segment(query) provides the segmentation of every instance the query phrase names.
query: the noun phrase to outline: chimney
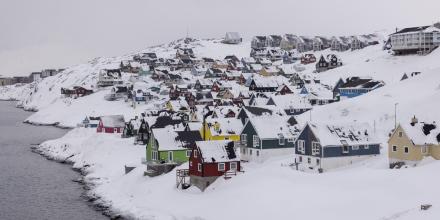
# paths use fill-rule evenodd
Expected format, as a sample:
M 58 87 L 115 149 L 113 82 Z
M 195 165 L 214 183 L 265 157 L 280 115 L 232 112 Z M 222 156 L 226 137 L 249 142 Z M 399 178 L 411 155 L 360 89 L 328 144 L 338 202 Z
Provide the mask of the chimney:
M 411 120 L 411 125 L 414 126 L 416 126 L 414 125 L 418 123 L 418 120 L 415 116 L 415 114 Z

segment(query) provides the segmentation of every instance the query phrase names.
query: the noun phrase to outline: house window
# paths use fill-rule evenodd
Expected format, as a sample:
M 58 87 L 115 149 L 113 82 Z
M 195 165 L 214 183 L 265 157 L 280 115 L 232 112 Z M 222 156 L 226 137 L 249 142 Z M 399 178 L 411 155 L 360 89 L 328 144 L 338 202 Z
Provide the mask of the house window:
M 242 134 L 241 137 L 241 143 L 245 145 L 246 143 L 247 145 L 247 134 Z
M 316 155 L 320 153 L 320 146 L 318 142 L 312 142 L 312 155 Z
M 359 150 L 359 146 L 358 145 L 354 145 L 353 147 L 352 145 L 352 150 Z
M 218 163 L 218 171 L 224 171 L 225 169 L 225 163 Z
M 311 158 L 310 157 L 306 159 L 308 159 L 308 164 L 311 164 Z
M 202 164 L 198 163 L 198 172 L 202 172 Z
M 408 147 L 404 147 L 404 153 L 407 153 L 405 154 L 409 153 L 409 148 Z
M 174 152 L 170 151 L 168 153 L 168 161 L 173 161 L 173 153 Z
M 230 170 L 236 170 L 237 168 L 237 162 L 231 162 L 230 165 Z
M 152 160 L 158 160 L 158 153 L 159 152 L 155 151 L 150 152 L 152 153 Z
M 320 165 L 320 159 L 317 158 L 316 161 L 316 165 Z
M 285 140 L 284 137 L 281 136 L 279 139 L 279 145 L 284 145 L 285 144 Z
M 392 151 L 395 152 L 397 151 L 397 146 L 392 146 Z
M 342 146 L 343 150 L 342 148 L 343 153 L 348 153 L 349 151 L 349 146 L 348 145 L 344 145 Z
M 258 136 L 257 135 L 253 135 L 253 147 L 257 147 L 260 145 L 259 141 L 260 143 Z
M 188 157 L 189 158 L 191 154 L 191 151 L 189 150 L 187 151 L 186 152 L 186 157 Z
M 294 141 L 294 139 L 292 138 L 288 138 L 288 142 L 293 143 Z
M 259 152 L 261 151 L 256 150 L 256 154 L 258 158 L 260 154 Z
M 400 138 L 401 137 L 403 136 L 403 132 L 399 132 L 398 134 Z
M 194 150 L 194 158 L 197 158 L 198 154 L 198 151 L 196 150 Z
M 302 156 L 299 156 L 298 158 L 300 163 L 302 163 Z
M 305 152 L 305 141 L 303 140 L 298 140 L 297 146 L 298 144 L 297 148 L 298 146 L 298 151 L 304 154 Z

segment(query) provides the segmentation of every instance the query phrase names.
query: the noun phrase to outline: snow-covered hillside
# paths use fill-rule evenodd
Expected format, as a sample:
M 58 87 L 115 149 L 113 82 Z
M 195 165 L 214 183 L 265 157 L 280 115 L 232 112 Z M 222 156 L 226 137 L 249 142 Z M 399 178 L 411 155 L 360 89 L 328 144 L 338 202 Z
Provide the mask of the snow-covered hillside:
M 75 86 L 83 86 L 97 89 L 96 84 L 98 80 L 98 74 L 100 70 L 105 69 L 119 68 L 121 61 L 129 60 L 134 54 L 145 52 L 154 52 L 160 57 L 167 58 L 171 58 L 175 56 L 175 47 L 184 44 L 189 48 L 193 48 L 195 54 L 199 57 L 208 57 L 222 60 L 225 56 L 234 54 L 238 57 L 249 56 L 250 41 L 237 45 L 227 45 L 220 43 L 220 40 L 196 40 L 185 44 L 181 38 L 168 44 L 156 46 L 137 52 L 118 57 L 106 58 L 97 58 L 85 64 L 82 64 L 68 68 L 56 76 L 48 77 L 37 83 L 33 83 L 31 87 L 27 86 L 24 88 L 19 87 L 15 88 L 11 87 L 1 88 L 1 92 L 0 99 L 12 99 L 19 100 L 18 104 L 26 110 L 38 111 L 30 117 L 26 121 L 37 124 L 58 124 L 65 127 L 75 127 L 86 115 L 96 115 L 123 114 L 127 117 L 131 117 L 144 111 L 148 106 L 142 109 L 134 109 L 127 104 L 116 102 L 109 102 L 104 100 L 104 96 L 109 93 L 109 89 L 105 89 L 86 97 L 79 99 L 65 99 L 61 93 L 61 88 L 67 88 Z M 129 79 L 129 74 L 125 74 L 123 77 L 127 82 Z M 154 83 L 149 81 L 150 85 Z
M 243 164 L 245 172 L 228 180 L 220 178 L 203 193 L 193 187 L 185 191 L 175 188 L 175 171 L 153 178 L 142 176 L 145 169 L 140 160 L 145 154 L 145 146 L 133 145 L 133 139 L 122 139 L 118 136 L 107 134 L 96 134 L 93 129 L 76 128 L 60 139 L 45 142 L 39 147 L 42 153 L 54 158 L 73 161 L 75 167 L 82 168 L 87 172 L 86 181 L 97 185 L 89 192 L 101 198 L 103 202 L 125 215 L 141 219 L 306 219 L 389 220 L 438 219 L 440 215 L 440 194 L 437 189 L 440 179 L 436 176 L 440 161 L 425 161 L 416 168 L 396 170 L 388 169 L 387 146 L 388 133 L 394 128 L 395 121 L 408 123 L 413 115 L 424 121 L 439 121 L 440 116 L 437 112 L 440 98 L 440 49 L 426 56 L 394 56 L 382 49 L 382 44 L 355 51 L 335 52 L 343 61 L 344 66 L 320 73 L 314 73 L 315 64 L 306 65 L 300 75 L 318 79 L 325 84 L 333 86 L 340 78 L 355 76 L 368 76 L 385 82 L 385 86 L 361 96 L 326 105 L 314 106 L 312 111 L 299 115 L 298 121 L 304 123 L 310 121 L 328 123 L 338 122 L 369 123 L 382 144 L 381 155 L 352 166 L 334 170 L 321 174 L 299 172 L 287 165 L 293 162 L 294 155 L 273 158 L 263 163 L 247 163 Z M 108 102 L 103 98 L 109 91 L 105 89 L 79 99 L 68 99 L 61 96 L 59 89 L 76 85 L 95 86 L 99 70 L 116 66 L 134 54 L 111 58 L 98 58 L 88 63 L 72 67 L 55 76 L 46 78 L 41 83 L 18 87 L 1 88 L 0 99 L 18 99 L 25 109 L 38 111 L 26 120 L 41 124 L 56 124 L 73 127 L 87 115 L 123 114 L 128 120 L 153 105 L 133 108 L 123 101 Z M 250 41 L 237 45 L 225 45 L 216 40 L 198 40 L 189 44 L 199 57 L 223 58 L 234 53 L 238 58 L 250 56 Z M 146 49 L 141 52 L 155 52 L 162 57 L 171 57 L 175 55 L 175 48 L 183 41 L 176 41 L 169 44 Z M 125 176 L 123 167 L 127 164 L 135 164 L 137 168 Z M 424 203 L 434 204 L 429 211 L 419 211 L 419 206 Z M 317 58 L 335 51 L 325 50 L 314 53 Z M 413 72 L 421 72 L 416 76 L 401 80 L 404 73 L 409 75 Z M 130 75 L 124 75 L 126 81 Z

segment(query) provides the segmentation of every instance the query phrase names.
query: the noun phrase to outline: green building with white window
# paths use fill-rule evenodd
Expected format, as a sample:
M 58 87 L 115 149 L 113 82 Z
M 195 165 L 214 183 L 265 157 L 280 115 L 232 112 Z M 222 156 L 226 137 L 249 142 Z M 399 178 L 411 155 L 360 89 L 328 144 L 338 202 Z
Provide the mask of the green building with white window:
M 202 141 L 199 131 L 179 130 L 172 127 L 174 126 L 168 126 L 164 128 L 155 128 L 151 130 L 151 136 L 146 147 L 146 158 L 147 168 L 146 175 L 153 176 L 168 172 L 177 166 L 188 161 L 191 154 L 191 150 L 195 147 L 195 141 Z

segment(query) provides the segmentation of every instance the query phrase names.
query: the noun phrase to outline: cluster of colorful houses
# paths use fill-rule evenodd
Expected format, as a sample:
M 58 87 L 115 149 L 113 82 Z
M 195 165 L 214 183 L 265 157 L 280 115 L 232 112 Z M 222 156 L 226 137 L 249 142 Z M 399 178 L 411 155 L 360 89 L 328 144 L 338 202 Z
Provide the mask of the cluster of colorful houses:
M 124 138 L 133 137 L 136 144 L 146 145 L 146 154 L 144 160 L 146 167 L 145 175 L 153 177 L 173 170 L 179 166 L 176 172 L 176 183 L 178 187 L 186 188 L 190 185 L 196 186 L 203 190 L 220 177 L 228 178 L 244 172 L 243 165 L 248 162 L 263 162 L 272 157 L 290 154 L 299 170 L 321 172 L 380 154 L 379 144 L 374 137 L 374 133 L 368 126 L 350 125 L 331 125 L 312 122 L 300 124 L 296 117 L 307 112 L 317 105 L 325 105 L 347 98 L 352 98 L 381 87 L 385 83 L 370 78 L 356 77 L 341 79 L 334 85 L 323 84 L 314 74 L 302 74 L 282 59 L 250 53 L 250 57 L 239 58 L 233 55 L 226 56 L 222 60 L 205 57 L 200 58 L 190 46 L 194 39 L 185 39 L 184 43 L 180 44 L 174 48 L 176 52 L 172 58 L 161 57 L 152 51 L 135 55 L 131 59 L 120 62 L 118 67 L 100 70 L 95 88 L 109 88 L 109 94 L 104 98 L 110 101 L 122 99 L 131 100 L 133 104 L 145 104 L 144 113 L 128 121 L 121 115 L 90 117 L 83 120 L 82 126 L 96 129 L 100 133 L 118 133 Z M 313 54 L 305 54 L 294 60 L 305 64 L 316 62 L 317 73 L 343 65 L 336 55 L 331 54 L 317 61 Z M 79 97 L 93 93 L 93 88 L 77 86 L 70 89 L 61 89 L 64 96 Z M 184 170 L 181 165 L 186 163 L 188 167 Z
M 164 57 L 153 51 L 137 54 L 111 68 L 103 69 L 98 73 L 97 82 L 93 87 L 77 86 L 60 90 L 65 96 L 76 97 L 92 94 L 95 88 L 107 88 L 109 92 L 104 99 L 111 101 L 123 99 L 130 102 L 133 107 L 142 104 L 147 107 L 144 113 L 128 121 L 121 115 L 90 117 L 84 119 L 82 126 L 95 129 L 100 133 L 119 133 L 123 138 L 134 137 L 135 143 L 147 146 L 143 161 L 146 166 L 145 175 L 153 177 L 176 169 L 176 187 L 186 188 L 192 185 L 204 190 L 220 177 L 228 179 L 245 171 L 244 166 L 250 162 L 260 163 L 277 156 L 290 155 L 296 169 L 309 172 L 323 172 L 380 155 L 381 147 L 373 129 L 367 124 L 356 123 L 346 124 L 333 124 L 311 121 L 299 122 L 296 117 L 309 111 L 315 106 L 324 105 L 359 96 L 384 86 L 384 82 L 366 77 L 353 77 L 338 80 L 334 85 L 326 85 L 319 80 L 318 73 L 341 66 L 343 61 L 334 54 L 323 55 L 318 59 L 306 51 L 329 49 L 339 51 L 359 49 L 377 43 L 376 35 L 326 38 L 322 37 L 308 38 L 291 35 L 279 36 L 256 36 L 253 41 L 250 56 L 241 58 L 231 55 L 218 59 L 198 56 L 192 44 L 198 40 L 187 38 L 174 46 L 175 54 L 171 57 Z M 390 137 L 390 167 L 398 167 L 415 164 L 426 156 L 437 158 L 437 148 L 440 137 L 435 123 L 418 123 L 414 118 L 410 129 L 400 124 Z M 222 43 L 229 44 L 239 44 L 241 39 L 238 33 L 227 33 Z M 301 73 L 301 66 L 316 63 L 316 72 L 309 74 Z M 417 129 L 423 129 L 421 137 Z
M 172 171 L 176 168 L 176 186 L 186 188 L 192 185 L 204 190 L 218 178 L 222 177 L 228 179 L 245 171 L 243 166 L 250 162 L 261 163 L 273 157 L 290 155 L 293 161 L 292 166 L 301 171 L 310 172 L 322 172 L 347 166 L 380 155 L 382 147 L 376 136 L 375 131 L 366 123 L 331 124 L 311 121 L 301 124 L 296 120 L 296 116 L 286 114 L 278 108 L 246 106 L 242 107 L 232 107 L 197 106 L 193 109 L 174 111 L 162 110 L 145 113 L 127 122 L 122 115 L 116 115 L 96 117 L 88 117 L 84 119 L 83 126 L 94 129 L 99 133 L 119 133 L 123 138 L 134 137 L 136 144 L 146 145 L 146 154 L 143 162 L 146 166 L 145 175 L 152 177 Z M 397 168 L 415 166 L 428 156 L 440 160 L 440 129 L 435 122 L 421 122 L 414 116 L 411 120 L 397 125 L 389 135 L 388 152 L 390 168 Z M 186 164 L 187 168 L 182 168 L 181 164 Z

